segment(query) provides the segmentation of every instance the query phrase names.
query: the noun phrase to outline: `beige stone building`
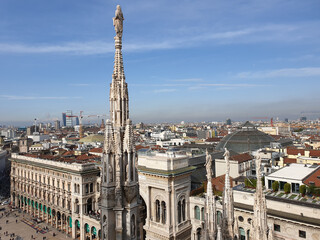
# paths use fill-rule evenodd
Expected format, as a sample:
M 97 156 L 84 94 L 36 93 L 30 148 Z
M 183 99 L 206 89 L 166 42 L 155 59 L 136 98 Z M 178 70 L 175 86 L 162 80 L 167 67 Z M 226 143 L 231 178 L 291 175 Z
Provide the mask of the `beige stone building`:
M 254 168 L 253 161 L 253 157 L 248 153 L 244 153 L 240 154 L 237 154 L 230 157 L 230 175 L 232 178 L 236 178 L 242 176 L 250 176 L 252 175 L 252 171 Z M 224 159 L 215 159 L 215 176 L 217 177 L 225 174 L 227 169 L 227 167 L 226 163 Z
M 191 223 L 189 198 L 191 189 L 191 173 L 195 168 L 188 165 L 188 157 L 185 155 L 177 155 L 173 153 L 154 153 L 154 154 L 143 156 L 139 156 L 139 168 L 138 166 L 139 178 L 140 194 L 143 200 L 146 211 L 144 230 L 145 232 L 145 239 L 149 240 L 162 239 L 190 239 L 192 227 Z
M 12 206 L 22 209 L 25 212 L 41 220 L 74 238 L 82 240 L 87 239 L 99 239 L 100 231 L 100 226 L 98 206 L 98 201 L 100 194 L 100 179 L 99 175 L 100 171 L 94 163 L 67 162 L 40 158 L 27 154 L 12 154 L 11 159 L 11 198 Z

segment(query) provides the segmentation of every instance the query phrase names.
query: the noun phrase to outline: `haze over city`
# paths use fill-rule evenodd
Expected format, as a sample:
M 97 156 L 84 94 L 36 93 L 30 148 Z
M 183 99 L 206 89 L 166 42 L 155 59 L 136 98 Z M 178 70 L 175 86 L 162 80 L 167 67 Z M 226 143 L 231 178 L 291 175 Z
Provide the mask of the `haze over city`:
M 130 99 L 130 114 L 134 122 L 213 121 L 229 118 L 236 120 L 251 120 L 257 117 L 274 117 L 298 119 L 303 111 L 308 118 L 316 118 L 320 116 L 317 112 L 320 101 L 318 92 L 320 71 L 320 28 L 319 1 L 227 1 L 119 1 L 31 1 L 1 0 L 0 5 L 0 73 L 1 84 L 0 103 L 1 116 L 0 124 L 24 124 L 32 122 L 36 118 L 43 122 L 61 119 L 61 113 L 71 108 L 76 114 L 82 110 L 87 114 L 108 114 L 108 91 L 111 80 L 114 56 L 114 46 L 113 42 L 114 30 L 110 18 L 116 6 L 119 2 L 125 12 L 123 43 L 126 79 L 129 85 Z

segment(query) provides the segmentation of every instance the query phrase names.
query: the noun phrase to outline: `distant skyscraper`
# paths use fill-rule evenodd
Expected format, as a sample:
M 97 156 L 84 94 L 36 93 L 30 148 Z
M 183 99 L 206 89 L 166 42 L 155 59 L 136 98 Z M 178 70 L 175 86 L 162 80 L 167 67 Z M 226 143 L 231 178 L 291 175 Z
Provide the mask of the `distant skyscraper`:
M 301 117 L 300 118 L 301 123 L 302 122 L 307 121 L 307 117 L 303 116 Z
M 73 116 L 72 118 L 73 114 L 72 116 L 72 110 L 67 110 L 66 115 L 66 126 L 68 127 L 72 127 L 73 125 Z
M 60 122 L 61 121 L 57 120 L 55 122 L 55 130 L 59 130 L 60 128 Z
M 288 122 L 288 118 L 285 118 L 284 120 L 287 124 Z
M 66 113 L 62 113 L 62 125 L 65 126 L 66 126 Z
M 231 119 L 230 118 L 226 120 L 226 125 L 231 125 L 232 123 Z
M 79 122 L 79 118 L 77 117 L 75 117 L 75 125 L 80 125 Z

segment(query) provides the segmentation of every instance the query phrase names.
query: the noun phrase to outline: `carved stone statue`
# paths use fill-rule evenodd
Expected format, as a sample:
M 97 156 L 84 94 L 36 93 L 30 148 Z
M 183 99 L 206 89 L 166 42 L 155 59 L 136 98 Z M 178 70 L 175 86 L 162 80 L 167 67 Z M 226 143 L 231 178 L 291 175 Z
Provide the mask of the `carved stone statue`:
M 212 175 L 212 158 L 210 154 L 209 155 L 208 151 L 206 151 L 206 161 L 205 165 L 207 173 L 207 177 L 208 181 L 210 181 L 211 183 Z
M 130 172 L 129 168 L 129 164 L 126 164 L 126 179 L 128 183 L 130 181 L 129 176 L 129 170 Z
M 229 164 L 230 166 L 229 160 L 230 156 L 230 152 L 226 149 L 228 148 L 225 148 L 225 152 L 223 156 L 224 156 L 227 166 L 227 167 L 228 172 L 230 168 Z
M 135 218 L 132 217 L 131 220 L 131 236 L 135 236 L 135 231 L 136 233 L 135 226 Z
M 113 19 L 113 24 L 115 28 L 116 34 L 116 36 L 120 38 L 122 37 L 123 29 L 123 21 L 124 19 L 122 11 L 120 5 L 117 5 L 117 7 L 115 13 L 115 17 Z
M 111 164 L 109 164 L 109 182 L 112 182 L 113 180 L 113 170 Z

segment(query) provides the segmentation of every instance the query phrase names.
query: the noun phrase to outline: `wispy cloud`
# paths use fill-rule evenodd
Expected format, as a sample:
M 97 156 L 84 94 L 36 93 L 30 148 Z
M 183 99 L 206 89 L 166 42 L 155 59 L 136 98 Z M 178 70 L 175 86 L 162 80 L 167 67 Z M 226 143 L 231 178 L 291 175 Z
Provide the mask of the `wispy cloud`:
M 166 93 L 178 91 L 175 89 L 171 89 L 165 88 L 167 89 L 158 89 L 154 90 L 154 93 Z
M 286 25 L 282 25 L 270 25 L 253 27 L 240 29 L 228 30 L 221 32 L 215 33 L 204 31 L 206 33 L 189 36 L 178 36 L 175 38 L 166 39 L 155 41 L 153 38 L 146 41 L 129 42 L 125 44 L 124 50 L 129 52 L 140 51 L 144 51 L 179 48 L 186 48 L 196 46 L 201 42 L 209 41 L 214 44 L 221 44 L 246 43 L 270 41 L 294 41 L 297 37 L 296 33 L 299 28 L 298 26 Z M 85 55 L 89 55 L 110 53 L 114 52 L 114 45 L 112 41 L 108 42 L 97 40 L 98 41 L 78 42 L 72 42 L 60 43 L 53 45 L 43 44 L 33 45 L 21 43 L 0 43 L 0 53 L 13 53 L 34 54 L 57 53 Z
M 288 68 L 272 70 L 263 71 L 249 72 L 242 72 L 237 74 L 236 77 L 241 78 L 264 78 L 285 77 L 309 77 L 320 76 L 320 67 L 308 67 L 304 68 Z
M 86 83 L 76 83 L 74 84 L 69 84 L 69 86 L 82 87 L 92 86 L 92 84 Z
M 222 84 L 212 83 L 209 83 L 205 84 L 201 84 L 198 86 L 217 87 L 260 87 L 271 86 L 269 85 L 253 84 L 242 83 L 240 84 Z
M 8 100 L 57 100 L 74 99 L 81 99 L 81 97 L 75 97 L 55 96 L 27 96 L 9 95 L 0 95 L 0 98 Z
M 187 82 L 185 83 L 194 82 L 201 82 L 204 80 L 200 78 L 190 78 L 188 79 L 177 79 L 171 80 L 169 81 L 176 82 Z

